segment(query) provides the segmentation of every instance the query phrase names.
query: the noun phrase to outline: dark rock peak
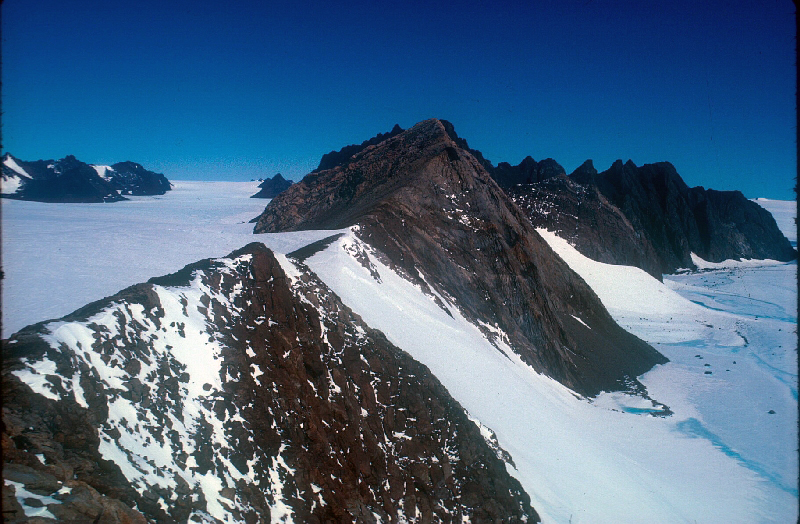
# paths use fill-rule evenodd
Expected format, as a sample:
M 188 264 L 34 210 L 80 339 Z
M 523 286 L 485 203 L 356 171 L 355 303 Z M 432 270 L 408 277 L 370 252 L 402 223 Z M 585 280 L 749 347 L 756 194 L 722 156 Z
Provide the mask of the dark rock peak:
M 430 371 L 367 326 L 301 263 L 295 265 L 300 278 L 288 278 L 280 262 L 261 244 L 253 243 L 221 260 L 204 260 L 176 273 L 132 287 L 60 320 L 88 335 L 82 343 L 44 322 L 27 328 L 3 342 L 3 476 L 31 491 L 57 500 L 47 508 L 62 521 L 136 522 L 146 519 L 158 522 L 268 522 L 278 520 L 275 509 L 287 508 L 296 522 L 365 522 L 419 519 L 428 522 L 502 522 L 539 521 L 528 496 L 506 469 L 503 451 L 491 448 L 476 425 Z M 24 518 L 12 485 L 3 485 L 3 509 Z M 36 375 L 36 369 L 49 369 L 47 376 Z
M 30 179 L 21 177 L 20 188 L 16 193 L 3 195 L 3 197 L 44 202 L 88 202 L 92 203 L 121 201 L 125 199 L 110 182 L 100 177 L 94 169 L 89 165 L 76 159 L 72 154 L 62 159 L 55 161 L 50 160 L 29 162 L 17 161 L 18 165 L 30 175 Z M 4 165 L 4 175 L 8 168 Z
M 363 142 L 359 145 L 349 145 L 344 147 L 338 151 L 332 151 L 323 156 L 318 167 L 312 173 L 331 169 L 338 166 L 347 164 L 352 156 L 372 145 L 376 145 L 387 139 L 397 135 L 404 130 L 396 123 L 393 128 L 387 133 L 379 133 L 374 137 Z
M 90 169 L 93 171 L 93 169 L 90 165 L 79 160 L 73 155 L 67 155 L 67 156 L 55 162 L 53 169 L 56 174 L 59 175 L 66 173 L 72 170 L 81 169 L 88 173 Z
M 142 165 L 131 161 L 123 161 L 125 162 L 120 162 L 112 165 L 111 167 L 115 170 L 120 170 L 136 172 L 137 171 L 143 171 L 145 170 Z
M 580 184 L 565 176 L 558 176 L 537 183 L 517 185 L 507 190 L 512 199 L 527 215 L 534 226 L 554 232 L 571 243 L 580 253 L 596 261 L 611 264 L 634 266 L 642 268 L 658 280 L 662 279 L 661 266 L 656 252 L 648 240 L 637 232 L 622 212 L 602 195 L 595 185 Z M 591 173 L 591 161 L 580 167 L 587 173 Z
M 569 175 L 570 178 L 577 181 L 582 179 L 584 180 L 588 179 L 590 180 L 594 180 L 594 178 L 598 173 L 593 164 L 592 159 L 588 159 Z
M 561 165 L 557 163 L 554 159 L 550 158 L 537 162 L 531 157 L 527 156 L 519 165 L 513 166 L 506 162 L 499 163 L 497 167 L 490 171 L 493 177 L 500 187 L 506 190 L 520 184 L 531 184 L 540 182 L 554 177 L 565 176 L 565 171 Z
M 259 187 L 263 187 L 267 181 L 280 182 L 286 182 L 287 180 L 283 177 L 281 173 L 278 173 L 275 175 L 270 179 L 265 179 L 259 186 Z
M 291 186 L 293 182 L 285 179 L 279 172 L 271 178 L 268 178 L 262 181 L 259 185 L 260 191 L 257 193 L 251 196 L 251 198 L 273 198 Z
M 452 297 L 467 319 L 497 325 L 508 334 L 514 348 L 528 364 L 584 394 L 621 388 L 625 377 L 636 377 L 664 359 L 660 354 L 616 325 L 591 289 L 547 245 L 528 220 L 472 154 L 458 145 L 442 120 L 431 119 L 354 156 L 348 165 L 310 175 L 271 201 L 257 221 L 255 233 L 321 229 L 338 229 L 359 224 L 359 237 L 381 253 L 393 267 L 425 289 L 431 287 L 442 296 Z M 574 319 L 581 318 L 591 329 Z
M 789 242 L 779 230 L 771 214 L 747 199 L 740 192 L 707 190 L 702 187 L 689 188 L 672 164 L 668 162 L 651 163 L 638 167 L 630 160 L 623 164 L 621 160 L 616 160 L 608 170 L 598 174 L 592 170 L 579 168 L 569 177 L 576 182 L 596 187 L 605 198 L 622 212 L 637 232 L 654 248 L 660 273 L 671 273 L 680 268 L 693 267 L 691 252 L 708 261 L 721 262 L 727 259 L 753 258 L 758 259 L 792 260 L 797 256 Z
M 458 147 L 471 153 L 478 161 L 487 172 L 492 173 L 494 168 L 491 162 L 483 156 L 481 152 L 475 149 L 470 148 L 466 140 L 458 136 L 452 123 L 446 120 L 439 120 L 444 128 L 446 133 L 456 145 Z
M 163 174 L 153 172 L 146 169 L 140 164 L 130 161 L 114 163 L 111 167 L 111 171 L 107 171 L 106 175 L 113 186 L 123 194 L 140 195 L 163 195 L 172 188 L 172 184 L 168 180 Z

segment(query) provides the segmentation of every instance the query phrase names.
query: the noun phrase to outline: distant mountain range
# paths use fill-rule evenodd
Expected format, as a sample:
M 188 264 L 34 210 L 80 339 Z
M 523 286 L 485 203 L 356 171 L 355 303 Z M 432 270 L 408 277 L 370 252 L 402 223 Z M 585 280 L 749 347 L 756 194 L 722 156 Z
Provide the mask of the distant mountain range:
M 139 164 L 127 161 L 107 166 L 85 164 L 71 155 L 59 160 L 23 161 L 14 157 L 9 153 L 5 153 L 2 163 L 2 179 L 0 185 L 3 197 L 24 200 L 44 202 L 80 202 L 93 203 L 126 200 L 125 195 L 162 195 L 171 189 L 171 184 L 165 176 L 145 169 Z
M 535 228 L 554 229 L 592 259 L 639 266 L 660 279 L 662 271 L 691 265 L 691 252 L 709 260 L 761 256 L 787 261 L 796 255 L 771 218 L 739 194 L 687 187 L 669 163 L 637 167 L 619 162 L 599 175 L 588 162 L 569 177 L 553 159 L 494 166 L 459 137 L 449 122 L 431 119 L 325 155 L 318 169 L 273 197 L 254 225 L 254 234 L 330 229 L 332 235 L 283 256 L 255 242 L 220 259 L 202 261 L 86 306 L 61 320 L 30 325 L 3 343 L 3 510 L 19 516 L 39 502 L 61 520 L 247 522 L 294 520 L 298 522 L 539 522 L 539 515 L 517 477 L 514 456 L 499 443 L 499 435 L 473 418 L 432 372 L 354 312 L 310 266 L 315 256 L 332 250 L 353 264 L 332 275 L 359 273 L 371 300 L 393 301 L 397 296 L 373 297 L 376 284 L 398 278 L 415 290 L 435 312 L 490 344 L 490 354 L 523 376 L 544 377 L 582 399 L 617 390 L 651 401 L 637 377 L 668 359 L 616 323 L 593 290 L 550 247 Z M 105 199 L 122 198 L 114 185 L 126 168 L 89 166 L 69 157 L 58 162 L 21 162 L 7 155 L 3 167 L 26 194 L 39 180 L 82 179 Z M 442 333 L 421 333 L 436 352 L 437 337 L 457 336 L 443 323 Z M 670 408 L 652 401 L 654 416 L 669 416 Z M 507 429 L 514 431 L 514 413 L 506 413 Z

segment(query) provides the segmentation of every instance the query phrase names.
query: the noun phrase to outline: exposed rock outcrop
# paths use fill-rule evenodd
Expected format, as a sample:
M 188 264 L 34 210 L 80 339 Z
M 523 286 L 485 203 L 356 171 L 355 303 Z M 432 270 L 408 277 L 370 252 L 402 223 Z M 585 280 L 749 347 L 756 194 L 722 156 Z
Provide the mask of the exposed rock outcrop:
M 689 188 L 668 161 L 637 167 L 631 160 L 624 164 L 618 160 L 607 170 L 600 174 L 584 165 L 569 176 L 576 182 L 597 188 L 605 198 L 622 212 L 634 228 L 655 250 L 661 273 L 670 273 L 679 268 L 694 267 L 691 257 L 691 252 L 708 261 L 719 262 L 729 259 L 749 258 L 788 261 L 796 258 L 796 253 L 789 242 L 779 230 L 771 214 L 736 191 L 716 191 L 699 187 Z
M 46 160 L 26 162 L 15 159 L 6 153 L 2 166 L 4 187 L 14 188 L 14 192 L 3 190 L 3 197 L 44 202 L 63 202 L 68 203 L 85 202 L 90 203 L 119 201 L 124 199 L 111 182 L 101 177 L 93 167 L 76 159 L 72 154 L 58 161 Z M 12 169 L 12 165 L 22 169 Z
M 513 166 L 505 162 L 501 162 L 495 167 L 491 173 L 496 182 L 505 190 L 509 190 L 520 184 L 532 184 L 541 182 L 562 175 L 566 175 L 565 170 L 554 160 L 550 158 L 537 162 L 531 157 L 527 156 L 519 165 Z
M 108 168 L 104 166 L 93 166 L 99 173 L 104 170 L 104 176 L 121 194 L 126 195 L 146 196 L 147 195 L 162 195 L 173 188 L 171 184 L 163 174 L 153 172 L 145 169 L 141 164 L 129 161 L 114 164 Z
M 251 196 L 251 198 L 260 198 L 271 199 L 287 189 L 292 185 L 292 181 L 286 180 L 279 172 L 271 178 L 266 179 L 259 185 L 260 191 L 257 193 Z
M 374 137 L 365 141 L 358 145 L 353 144 L 344 147 L 338 151 L 333 151 L 323 155 L 317 168 L 312 173 L 326 170 L 347 164 L 350 160 L 352 156 L 362 151 L 368 147 L 379 143 L 404 131 L 399 125 L 396 124 L 388 133 L 379 133 Z
M 59 160 L 41 160 L 28 162 L 17 159 L 8 153 L 3 157 L 2 168 L 2 197 L 43 202 L 85 203 L 114 202 L 126 199 L 121 195 L 160 195 L 171 189 L 171 185 L 164 175 L 152 172 L 133 162 L 123 162 L 108 166 L 93 166 L 80 161 L 71 155 Z
M 441 295 L 453 298 L 468 319 L 498 326 L 509 335 L 513 347 L 527 363 L 577 391 L 591 395 L 603 390 L 615 389 L 666 359 L 646 344 L 617 326 L 590 288 L 549 248 L 528 220 L 469 151 L 446 122 L 433 119 L 418 124 L 411 129 L 354 155 L 348 164 L 312 173 L 270 202 L 255 226 L 255 233 L 315 229 L 336 229 L 359 224 L 360 238 L 385 255 L 389 262 L 425 289 L 430 286 Z
M 562 175 L 532 184 L 518 184 L 506 190 L 513 200 L 527 215 L 535 227 L 552 231 L 568 241 L 582 254 L 594 260 L 610 264 L 635 266 L 645 270 L 655 278 L 662 280 L 662 268 L 658 255 L 646 236 L 639 233 L 621 211 L 604 197 L 595 186 L 579 184 Z
M 150 521 L 275 522 L 288 515 L 296 522 L 368 522 L 385 521 L 500 522 L 539 521 L 528 497 L 475 425 L 430 372 L 361 321 L 301 263 L 275 256 L 261 244 L 251 244 L 223 259 L 202 261 L 90 305 L 61 320 L 30 326 L 3 343 L 3 409 L 4 511 L 22 512 L 43 508 L 58 518 L 107 522 L 142 522 L 134 507 Z

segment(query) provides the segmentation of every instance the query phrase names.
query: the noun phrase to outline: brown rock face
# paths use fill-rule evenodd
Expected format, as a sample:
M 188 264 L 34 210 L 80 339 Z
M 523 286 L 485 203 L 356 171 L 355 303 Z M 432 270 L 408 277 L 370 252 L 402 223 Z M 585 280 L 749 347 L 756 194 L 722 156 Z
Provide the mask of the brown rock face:
M 622 383 L 667 360 L 653 349 L 617 326 L 589 287 L 557 257 L 537 233 L 524 213 L 514 204 L 471 153 L 460 147 L 443 121 L 430 120 L 356 154 L 348 165 L 311 174 L 271 202 L 257 221 L 255 233 L 313 229 L 335 229 L 359 224 L 361 238 L 385 255 L 388 261 L 426 289 L 428 284 L 460 306 L 467 318 L 498 325 L 509 335 L 514 348 L 526 362 L 581 393 L 592 395 L 602 390 L 621 389 Z
M 23 505 L 29 510 L 39 502 L 21 498 L 15 486 L 53 498 L 42 502 L 57 518 L 111 522 L 143 522 L 135 507 L 150 521 L 205 521 L 268 522 L 290 513 L 296 522 L 461 521 L 464 516 L 476 522 L 539 521 L 528 496 L 506 470 L 501 451 L 493 450 L 472 421 L 428 370 L 367 326 L 299 262 L 288 277 L 279 261 L 262 244 L 252 244 L 224 259 L 203 261 L 88 306 L 61 321 L 28 327 L 3 344 L 3 441 L 4 478 L 17 483 L 3 487 L 4 506 L 24 522 Z

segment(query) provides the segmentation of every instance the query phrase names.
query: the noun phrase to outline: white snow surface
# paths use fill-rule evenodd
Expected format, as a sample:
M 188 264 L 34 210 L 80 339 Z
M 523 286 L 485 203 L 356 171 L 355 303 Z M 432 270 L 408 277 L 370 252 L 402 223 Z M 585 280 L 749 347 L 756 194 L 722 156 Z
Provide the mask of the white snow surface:
M 5 194 L 14 194 L 21 188 L 23 179 L 31 179 L 31 176 L 20 166 L 16 162 L 13 157 L 9 157 L 4 160 L 3 164 L 16 174 L 10 175 L 3 174 L 0 178 L 0 193 Z
M 14 175 L 8 176 L 4 174 L 0 178 L 0 192 L 3 194 L 13 194 L 17 192 L 21 187 L 22 183 L 22 179 L 19 175 Z
M 253 225 L 247 222 L 262 212 L 269 200 L 248 198 L 258 191 L 258 182 L 216 182 L 174 181 L 174 189 L 162 196 L 130 197 L 128 201 L 100 204 L 64 204 L 32 202 L 4 199 L 0 208 L 2 216 L 2 259 L 5 276 L 2 289 L 3 318 L 2 337 L 6 338 L 26 325 L 66 315 L 88 303 L 111 295 L 128 286 L 181 269 L 185 265 L 204 258 L 221 257 L 251 242 L 273 238 L 273 244 L 283 253 L 330 234 L 312 232 L 293 235 L 252 235 Z
M 32 178 L 22 167 L 18 165 L 14 158 L 9 156 L 3 163 L 9 168 L 16 173 L 21 176 L 27 178 Z
M 114 170 L 111 166 L 103 165 L 91 165 L 95 170 L 100 177 L 106 180 L 109 180 L 109 176 L 108 171 L 114 172 Z
M 711 442 L 717 451 L 732 458 L 761 478 L 759 490 L 741 496 L 762 497 L 773 509 L 761 515 L 732 521 L 773 522 L 794 522 L 797 517 L 797 322 L 796 263 L 755 262 L 682 275 L 665 275 L 663 284 L 636 268 L 603 264 L 585 258 L 564 240 L 544 230 L 538 230 L 551 246 L 593 289 L 618 323 L 652 345 L 671 360 L 667 365 L 658 366 L 640 378 L 654 399 L 669 406 L 675 413 L 664 422 L 674 426 L 674 432 Z
M 690 254 L 693 263 L 694 263 L 698 270 L 735 268 L 756 267 L 762 267 L 772 265 L 783 265 L 784 263 L 779 261 L 768 259 L 744 259 L 738 260 L 734 259 L 730 259 L 720 262 L 711 262 L 703 259 L 694 253 Z M 678 271 L 682 273 L 686 271 Z

